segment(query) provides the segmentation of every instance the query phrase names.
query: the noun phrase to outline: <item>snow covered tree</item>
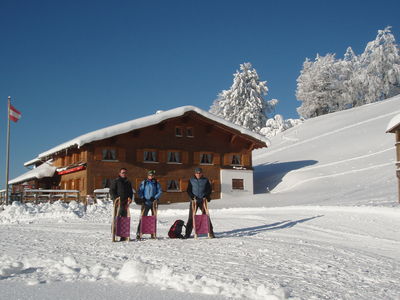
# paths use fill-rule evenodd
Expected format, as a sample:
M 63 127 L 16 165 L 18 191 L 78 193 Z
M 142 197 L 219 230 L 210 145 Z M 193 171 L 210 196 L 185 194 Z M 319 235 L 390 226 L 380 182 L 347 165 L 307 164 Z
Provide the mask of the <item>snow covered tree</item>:
M 351 47 L 348 47 L 344 56 L 344 59 L 340 61 L 340 79 L 342 83 L 343 92 L 341 102 L 342 106 L 341 109 L 349 108 L 355 106 L 356 101 L 360 96 L 360 91 L 363 88 L 360 86 L 360 82 L 356 82 L 353 80 L 355 73 L 359 71 L 359 58 L 354 52 Z
M 341 106 L 340 99 L 343 92 L 339 75 L 339 65 L 335 58 L 335 54 L 328 54 L 325 56 L 317 56 L 314 62 L 312 62 L 308 59 L 304 62 L 302 71 L 297 80 L 297 85 L 296 96 L 299 101 L 302 101 L 302 104 L 297 110 L 300 116 L 306 118 L 314 117 L 339 110 Z
M 354 106 L 358 106 L 369 103 L 385 99 L 400 93 L 400 59 L 399 50 L 396 44 L 395 39 L 390 29 L 392 27 L 387 27 L 383 30 L 379 30 L 375 40 L 368 43 L 364 52 L 361 54 L 359 63 L 352 79 L 352 88 L 357 90 L 356 97 L 354 100 Z
M 224 90 L 219 94 L 217 99 L 213 103 L 209 111 L 214 114 L 243 127 L 255 132 L 259 132 L 265 125 L 267 118 L 266 114 L 272 112 L 277 103 L 276 99 L 265 101 L 263 97 L 267 94 L 268 90 L 266 85 L 266 81 L 260 81 L 257 71 L 252 67 L 251 63 L 244 63 L 240 65 L 240 71 L 237 71 L 234 75 L 233 84 L 229 90 Z

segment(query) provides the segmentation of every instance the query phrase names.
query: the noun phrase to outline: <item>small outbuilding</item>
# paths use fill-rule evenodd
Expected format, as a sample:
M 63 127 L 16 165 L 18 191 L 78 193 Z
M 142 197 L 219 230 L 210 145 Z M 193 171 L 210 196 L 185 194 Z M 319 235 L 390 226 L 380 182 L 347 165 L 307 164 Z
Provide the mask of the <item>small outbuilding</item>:
M 400 114 L 398 114 L 390 121 L 387 128 L 386 133 L 394 133 L 395 135 L 396 159 L 396 174 L 398 181 L 398 191 L 399 203 L 400 201 Z
M 94 194 L 94 190 L 109 187 L 112 180 L 117 177 L 119 169 L 123 167 L 128 168 L 128 177 L 133 184 L 134 189 L 138 188 L 140 182 L 145 179 L 147 170 L 154 170 L 164 192 L 160 202 L 166 203 L 187 201 L 186 189 L 188 180 L 192 175 L 195 167 L 202 167 L 205 175 L 209 178 L 212 184 L 212 198 L 217 199 L 229 195 L 253 195 L 253 179 L 252 150 L 267 147 L 269 141 L 264 137 L 193 106 L 185 106 L 100 129 L 75 138 L 38 155 L 35 159 L 25 163 L 25 166 L 33 166 L 35 171 L 30 171 L 11 181 L 15 189 L 29 181 L 31 188 L 40 188 L 70 190 L 78 190 L 81 198 Z M 52 164 L 55 173 L 44 176 L 37 176 L 40 169 L 50 170 L 45 164 Z

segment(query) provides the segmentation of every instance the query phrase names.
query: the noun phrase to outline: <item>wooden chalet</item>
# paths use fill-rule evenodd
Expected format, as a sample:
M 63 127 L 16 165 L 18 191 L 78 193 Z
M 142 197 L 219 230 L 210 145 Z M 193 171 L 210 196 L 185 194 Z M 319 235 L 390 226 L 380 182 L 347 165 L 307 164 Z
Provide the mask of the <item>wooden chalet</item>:
M 394 133 L 395 135 L 396 159 L 396 174 L 398 182 L 398 200 L 400 203 L 400 115 L 396 115 L 389 123 L 387 128 L 386 133 Z
M 212 183 L 212 198 L 216 199 L 229 195 L 253 194 L 253 181 L 252 150 L 267 146 L 268 140 L 263 137 L 193 106 L 184 106 L 102 129 L 83 135 L 40 154 L 37 158 L 25 164 L 39 168 L 43 162 L 51 161 L 55 168 L 54 174 L 50 177 L 37 178 L 29 182 L 35 188 L 41 187 L 49 189 L 78 190 L 82 198 L 93 194 L 93 190 L 109 187 L 113 179 L 117 177 L 120 168 L 124 167 L 128 169 L 128 177 L 136 190 L 145 177 L 148 170 L 154 170 L 163 190 L 161 203 L 167 203 L 187 201 L 186 189 L 188 180 L 192 175 L 195 167 L 202 167 L 205 175 Z M 27 182 L 13 179 L 14 189 Z

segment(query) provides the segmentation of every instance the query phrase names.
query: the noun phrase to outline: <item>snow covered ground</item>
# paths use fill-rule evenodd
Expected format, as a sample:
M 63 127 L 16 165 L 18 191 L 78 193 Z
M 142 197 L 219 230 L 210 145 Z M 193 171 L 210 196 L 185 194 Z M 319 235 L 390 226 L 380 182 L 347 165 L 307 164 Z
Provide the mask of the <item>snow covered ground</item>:
M 91 206 L 85 212 L 83 206 L 73 202 L 69 205 L 60 203 L 33 205 L 16 204 L 4 208 L 0 213 L 0 299 L 108 299 L 112 298 L 129 299 L 228 299 L 232 298 L 251 299 L 400 299 L 400 255 L 400 207 L 397 202 L 397 183 L 395 177 L 394 135 L 385 133 L 386 127 L 392 117 L 400 113 L 400 97 L 309 120 L 282 133 L 273 139 L 271 147 L 254 153 L 256 195 L 250 198 L 235 197 L 210 202 L 210 211 L 217 239 L 173 240 L 166 237 L 169 228 L 175 219 L 187 219 L 188 203 L 162 206 L 159 213 L 159 239 L 118 243 L 111 243 L 110 232 L 111 205 L 107 201 Z M 132 205 L 132 232 L 136 230 L 139 211 L 137 206 Z

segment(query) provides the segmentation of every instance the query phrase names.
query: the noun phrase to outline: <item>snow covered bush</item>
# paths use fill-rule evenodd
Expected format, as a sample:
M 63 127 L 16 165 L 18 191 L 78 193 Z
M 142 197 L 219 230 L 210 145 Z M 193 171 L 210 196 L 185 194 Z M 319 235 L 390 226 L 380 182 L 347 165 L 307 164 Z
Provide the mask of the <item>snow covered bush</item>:
M 269 138 L 275 136 L 280 132 L 284 131 L 290 128 L 302 123 L 304 121 L 301 119 L 290 119 L 284 120 L 283 116 L 278 114 L 272 118 L 268 119 L 266 123 L 266 126 L 264 127 L 260 130 L 260 134 L 261 134 Z

